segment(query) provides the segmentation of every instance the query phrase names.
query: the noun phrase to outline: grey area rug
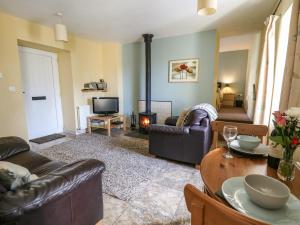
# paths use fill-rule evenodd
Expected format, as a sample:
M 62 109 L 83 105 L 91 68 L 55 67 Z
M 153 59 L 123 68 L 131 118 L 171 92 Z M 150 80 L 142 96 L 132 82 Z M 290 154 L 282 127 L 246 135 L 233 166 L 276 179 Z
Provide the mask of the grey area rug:
M 52 159 L 67 162 L 72 162 L 80 159 L 91 158 L 97 159 L 104 162 L 106 166 L 106 170 L 103 174 L 103 189 L 104 193 L 114 196 L 122 200 L 127 201 L 130 199 L 140 185 L 153 179 L 159 177 L 160 172 L 167 168 L 169 169 L 174 167 L 174 171 L 187 166 L 171 163 L 165 160 L 151 157 L 148 152 L 148 141 L 146 140 L 121 136 L 117 138 L 94 134 L 83 134 L 70 141 L 54 146 L 48 149 L 36 150 L 41 154 Z
M 149 140 L 149 135 L 145 134 L 141 134 L 138 130 L 132 130 L 128 132 L 124 135 L 126 136 L 134 138 L 138 138 L 142 139 Z

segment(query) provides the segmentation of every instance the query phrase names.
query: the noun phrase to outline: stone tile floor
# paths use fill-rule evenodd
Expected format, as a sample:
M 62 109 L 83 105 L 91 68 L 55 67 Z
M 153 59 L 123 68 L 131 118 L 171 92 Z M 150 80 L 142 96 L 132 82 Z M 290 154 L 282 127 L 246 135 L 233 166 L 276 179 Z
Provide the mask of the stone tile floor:
M 199 171 L 192 167 L 187 166 L 182 169 L 175 171 L 167 168 L 155 179 L 140 185 L 139 189 L 135 195 L 128 201 L 124 201 L 104 193 L 103 195 L 104 201 L 104 219 L 99 223 L 102 225 L 142 225 L 146 224 L 151 225 L 190 225 L 190 215 L 186 207 L 183 191 L 184 186 L 188 183 L 192 184 L 202 191 L 203 189 L 203 183 Z M 30 143 L 31 147 L 37 149 L 45 149 L 73 139 L 73 135 L 68 135 L 64 138 L 58 139 L 41 145 L 33 143 Z
M 101 222 L 102 225 L 135 225 L 148 224 L 155 225 L 153 224 L 176 225 L 186 225 L 190 224 L 190 215 L 186 208 L 185 200 L 183 194 L 183 188 L 185 184 L 190 183 L 202 190 L 203 188 L 203 184 L 200 177 L 199 171 L 193 168 L 194 172 L 188 169 L 181 171 L 165 171 L 157 178 L 148 183 L 142 184 L 137 194 L 134 196 L 127 202 L 117 199 L 108 195 L 104 194 L 104 218 Z

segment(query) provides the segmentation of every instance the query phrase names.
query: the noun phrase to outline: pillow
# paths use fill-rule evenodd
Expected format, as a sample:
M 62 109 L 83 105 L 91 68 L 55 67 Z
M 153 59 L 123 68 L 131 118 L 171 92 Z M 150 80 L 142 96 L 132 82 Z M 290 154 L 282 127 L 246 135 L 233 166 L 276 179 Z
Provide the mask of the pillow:
M 29 170 L 24 167 L 20 166 L 19 165 L 4 161 L 0 161 L 0 183 L 8 190 L 14 190 L 18 187 L 22 185 L 38 178 L 36 175 L 30 173 Z
M 185 110 L 182 112 L 181 113 L 176 123 L 177 128 L 178 127 L 181 127 L 190 125 L 191 126 L 196 125 L 200 125 L 201 120 L 207 116 L 207 113 L 201 110 L 200 111 L 196 109 L 197 110 L 193 110 L 187 109 L 189 110 Z
M 30 149 L 30 148 L 26 141 L 18 137 L 1 137 L 0 140 L 0 160 L 3 160 L 11 156 L 19 153 L 25 151 L 29 151 Z
M 189 110 L 185 110 L 181 112 L 177 121 L 176 124 L 177 127 L 183 127 L 185 123 L 188 119 L 188 116 L 190 111 Z

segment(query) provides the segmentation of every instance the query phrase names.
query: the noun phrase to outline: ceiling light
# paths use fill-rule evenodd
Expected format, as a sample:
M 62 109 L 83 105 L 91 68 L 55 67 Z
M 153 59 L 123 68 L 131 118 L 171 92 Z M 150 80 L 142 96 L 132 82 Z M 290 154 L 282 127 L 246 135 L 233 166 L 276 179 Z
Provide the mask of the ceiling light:
M 63 14 L 58 12 L 57 14 L 56 12 L 56 16 L 60 17 L 60 23 L 55 24 L 54 29 L 55 35 L 55 39 L 56 41 L 60 41 L 67 42 L 68 40 L 68 35 L 66 26 L 63 24 L 62 20 Z
M 217 0 L 198 0 L 198 15 L 211 15 L 215 13 L 216 13 L 217 9 Z

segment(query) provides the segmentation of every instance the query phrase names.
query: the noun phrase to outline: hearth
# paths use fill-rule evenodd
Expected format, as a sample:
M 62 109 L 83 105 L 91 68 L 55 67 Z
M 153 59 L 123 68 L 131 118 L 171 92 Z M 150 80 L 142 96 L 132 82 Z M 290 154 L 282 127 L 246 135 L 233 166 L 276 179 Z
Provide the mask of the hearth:
M 145 62 L 146 80 L 146 99 L 145 112 L 139 113 L 139 131 L 142 133 L 148 133 L 148 129 L 151 124 L 155 124 L 156 122 L 156 113 L 152 113 L 151 110 L 151 44 L 153 36 L 153 34 L 144 34 L 143 36 L 145 44 L 145 56 L 146 64 Z

